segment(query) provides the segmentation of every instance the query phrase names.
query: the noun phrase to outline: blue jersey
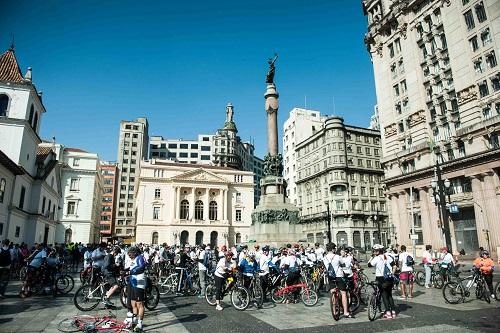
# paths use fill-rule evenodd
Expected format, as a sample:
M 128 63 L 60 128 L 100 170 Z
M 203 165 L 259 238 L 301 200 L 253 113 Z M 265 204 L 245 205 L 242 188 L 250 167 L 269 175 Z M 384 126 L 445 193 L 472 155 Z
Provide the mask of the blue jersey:
M 132 260 L 130 267 L 130 275 L 131 273 L 130 282 L 131 286 L 135 287 L 136 288 L 145 289 L 146 287 L 146 278 L 144 272 L 146 267 L 146 263 L 144 258 L 142 255 L 138 255 L 134 260 Z

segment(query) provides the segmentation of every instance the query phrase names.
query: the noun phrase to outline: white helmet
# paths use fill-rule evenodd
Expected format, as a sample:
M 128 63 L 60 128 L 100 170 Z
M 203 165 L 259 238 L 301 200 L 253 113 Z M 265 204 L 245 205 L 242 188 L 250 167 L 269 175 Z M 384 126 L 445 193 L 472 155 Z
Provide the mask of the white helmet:
M 247 255 L 250 257 L 255 257 L 256 253 L 255 251 L 248 251 Z
M 384 246 L 379 244 L 374 244 L 372 248 L 375 250 L 379 250 L 384 249 Z

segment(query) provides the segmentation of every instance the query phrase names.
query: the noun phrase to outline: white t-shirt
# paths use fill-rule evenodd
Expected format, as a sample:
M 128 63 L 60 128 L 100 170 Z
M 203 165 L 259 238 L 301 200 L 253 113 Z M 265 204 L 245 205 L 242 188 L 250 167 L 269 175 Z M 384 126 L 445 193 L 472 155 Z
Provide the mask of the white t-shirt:
M 386 258 L 384 260 L 384 254 L 381 254 L 370 259 L 369 263 L 373 266 L 375 267 L 375 273 L 376 277 L 384 277 L 384 269 L 386 265 L 391 271 L 392 272 L 391 264 L 393 260 L 391 256 L 385 255 Z
M 399 261 L 401 264 L 401 272 L 411 272 L 413 271 L 413 267 L 412 266 L 408 266 L 406 265 L 407 257 L 410 256 L 411 256 L 411 254 L 405 251 L 405 252 L 399 254 Z
M 91 264 L 91 260 L 92 252 L 89 250 L 87 250 L 84 254 L 84 269 L 87 269 Z
M 321 261 L 322 261 L 324 256 L 325 250 L 323 248 L 319 247 L 320 248 L 315 249 L 316 260 Z
M 448 264 L 453 263 L 454 265 L 454 260 L 452 254 L 450 253 L 446 253 L 442 261 L 442 266 L 447 266 Z
M 324 256 L 323 261 L 325 267 L 328 271 L 329 264 L 331 263 L 333 267 L 335 274 L 336 277 L 343 277 L 344 273 L 341 267 L 340 268 L 340 263 L 341 257 L 338 255 L 333 253 L 333 252 L 329 252 Z
M 433 264 L 431 263 L 433 262 L 431 253 L 428 251 L 424 251 L 423 254 L 423 262 L 429 265 Z
M 198 256 L 198 259 L 202 262 L 198 262 L 198 269 L 201 270 L 206 271 L 207 269 L 203 263 L 203 262 L 205 258 L 205 254 L 206 254 L 205 250 L 201 250 Z
M 258 260 L 260 270 L 264 271 L 262 272 L 259 273 L 260 276 L 264 276 L 268 274 L 269 272 L 269 258 L 263 253 L 262 253 L 259 258 L 259 262 Z
M 294 255 L 289 255 L 287 256 L 282 258 L 280 262 L 280 268 L 284 268 L 287 264 L 289 269 L 292 268 L 296 267 L 299 268 L 301 264 L 301 261 Z
M 353 268 L 353 259 L 351 256 L 347 255 L 348 256 L 342 257 L 341 256 L 340 261 L 344 266 L 345 267 L 341 267 L 343 272 L 345 276 L 352 277 L 353 275 L 352 266 Z
M 225 257 L 223 257 L 218 261 L 215 272 L 214 274 L 219 277 L 224 279 L 224 275 L 227 271 L 226 270 L 231 268 L 233 266 L 233 262 L 232 260 L 228 262 Z

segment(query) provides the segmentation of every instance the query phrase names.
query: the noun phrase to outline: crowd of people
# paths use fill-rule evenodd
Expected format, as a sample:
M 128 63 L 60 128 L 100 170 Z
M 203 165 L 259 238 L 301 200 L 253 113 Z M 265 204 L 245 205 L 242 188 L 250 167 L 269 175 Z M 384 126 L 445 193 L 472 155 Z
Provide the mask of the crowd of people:
M 269 275 L 272 271 L 281 272 L 286 275 L 286 285 L 293 285 L 299 282 L 302 267 L 322 263 L 329 279 L 329 290 L 339 289 L 341 297 L 341 304 L 345 318 L 355 318 L 349 309 L 347 292 L 353 283 L 353 271 L 358 267 L 353 248 L 345 246 L 337 248 L 334 243 L 329 243 L 324 247 L 317 243 L 312 246 L 305 246 L 288 244 L 280 248 L 241 245 L 230 248 L 223 246 L 213 248 L 209 245 L 187 246 L 150 245 L 140 244 L 135 246 L 113 245 L 103 243 L 95 245 L 76 243 L 48 245 L 36 244 L 30 250 L 26 244 L 14 244 L 4 239 L 0 253 L 0 297 L 3 298 L 9 279 L 24 267 L 27 269 L 20 295 L 25 298 L 30 295 L 30 278 L 43 266 L 54 267 L 61 264 L 74 272 L 80 271 L 84 272 L 90 267 L 99 269 L 109 287 L 103 299 L 104 305 L 108 307 L 114 306 L 110 299 L 117 290 L 117 277 L 124 274 L 128 276 L 127 296 L 130 301 L 126 321 L 139 329 L 143 327 L 145 291 L 147 283 L 145 272 L 147 266 L 154 269 L 167 262 L 177 267 L 178 275 L 177 293 L 181 296 L 185 282 L 187 268 L 197 265 L 200 290 L 198 297 L 203 299 L 208 274 L 213 274 L 216 290 L 216 310 L 223 311 L 222 301 L 224 280 L 233 272 L 239 272 L 243 279 L 243 285 L 247 287 L 254 275 L 258 273 L 264 297 L 269 292 Z M 377 243 L 372 247 L 373 252 L 367 267 L 374 267 L 375 279 L 380 289 L 385 311 L 382 318 L 391 319 L 396 318 L 397 312 L 393 297 L 393 287 L 397 273 L 399 279 L 402 299 L 413 298 L 414 270 L 415 260 L 404 244 L 398 249 L 387 249 Z M 442 270 L 451 271 L 456 265 L 456 258 L 443 247 L 440 256 L 436 256 L 429 244 L 421 257 L 425 272 L 425 288 L 431 288 L 431 268 L 437 261 Z M 479 257 L 473 263 L 484 277 L 493 298 L 492 274 L 494 269 L 494 262 L 490 257 L 488 251 L 482 250 Z M 286 301 L 290 303 L 296 302 L 296 295 L 292 294 L 292 298 Z

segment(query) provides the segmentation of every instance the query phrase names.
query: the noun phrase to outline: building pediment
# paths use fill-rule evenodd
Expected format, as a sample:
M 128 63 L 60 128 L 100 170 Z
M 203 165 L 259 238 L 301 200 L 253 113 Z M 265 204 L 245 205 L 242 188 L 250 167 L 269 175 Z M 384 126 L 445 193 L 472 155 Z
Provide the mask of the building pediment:
M 211 183 L 228 184 L 229 181 L 213 173 L 202 168 L 194 170 L 192 170 L 181 174 L 171 178 L 171 180 L 175 181 L 190 182 L 198 182 Z

